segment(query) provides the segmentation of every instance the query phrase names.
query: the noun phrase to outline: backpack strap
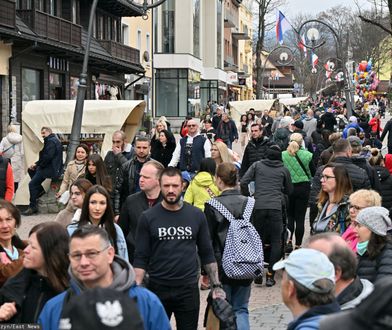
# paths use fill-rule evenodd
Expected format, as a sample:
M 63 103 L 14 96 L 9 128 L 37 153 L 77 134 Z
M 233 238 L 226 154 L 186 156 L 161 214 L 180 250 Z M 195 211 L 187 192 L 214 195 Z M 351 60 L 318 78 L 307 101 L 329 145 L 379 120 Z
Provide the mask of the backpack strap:
M 233 221 L 237 220 L 236 219 L 230 211 L 220 202 L 217 199 L 213 198 L 206 202 L 213 207 L 226 218 L 229 222 Z M 255 202 L 254 198 L 248 197 L 246 206 L 243 213 L 243 219 L 247 221 L 250 221 Z

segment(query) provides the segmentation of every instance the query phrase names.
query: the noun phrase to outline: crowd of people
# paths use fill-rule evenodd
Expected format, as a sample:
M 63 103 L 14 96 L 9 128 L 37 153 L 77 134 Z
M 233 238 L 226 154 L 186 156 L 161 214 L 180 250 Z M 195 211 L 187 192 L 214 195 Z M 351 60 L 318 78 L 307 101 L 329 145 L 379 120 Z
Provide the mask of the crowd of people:
M 134 324 L 135 329 L 170 329 L 170 317 L 174 315 L 178 329 L 197 329 L 200 309 L 200 289 L 211 289 L 210 300 L 229 304 L 215 310 L 223 328 L 250 330 L 248 305 L 253 285 L 271 287 L 277 283 L 276 272 L 282 270 L 282 300 L 295 316 L 288 329 L 329 329 L 330 314 L 337 313 L 342 322 L 357 322 L 358 312 L 386 287 L 392 287 L 392 225 L 390 215 L 392 207 L 392 119 L 382 128 L 381 117 L 385 116 L 387 102 L 381 98 L 373 105 L 358 104 L 352 116 L 347 118 L 344 104 L 339 97 L 319 99 L 317 103 L 309 100 L 274 116 L 268 111 L 257 112 L 252 108 L 235 123 L 223 107 L 217 106 L 199 118 L 185 118 L 177 140 L 167 117 L 159 118 L 149 136 L 136 136 L 130 147 L 122 130 L 112 133 L 112 149 L 103 157 L 82 144 L 76 147 L 75 158 L 62 170 L 62 145 L 50 127 L 41 127 L 44 144 L 37 161 L 28 167 L 30 202 L 23 216 L 38 214 L 38 201 L 44 190 L 41 184 L 47 178 L 63 180 L 55 197 L 65 206 L 53 222 L 43 223 L 30 230 L 28 241 L 21 240 L 16 232 L 21 223 L 21 213 L 12 203 L 14 192 L 18 187 L 23 153 L 22 138 L 11 125 L 0 147 L 0 321 L 10 323 L 40 323 L 43 329 L 67 329 L 92 319 L 106 325 Z M 86 315 L 78 318 L 78 309 L 85 296 L 97 303 L 97 308 L 86 308 Z M 379 308 L 379 317 L 391 301 L 390 297 Z M 136 316 L 131 319 L 121 307 L 131 309 Z M 310 233 L 306 233 L 306 215 L 308 208 Z M 388 133 L 387 149 L 381 144 Z

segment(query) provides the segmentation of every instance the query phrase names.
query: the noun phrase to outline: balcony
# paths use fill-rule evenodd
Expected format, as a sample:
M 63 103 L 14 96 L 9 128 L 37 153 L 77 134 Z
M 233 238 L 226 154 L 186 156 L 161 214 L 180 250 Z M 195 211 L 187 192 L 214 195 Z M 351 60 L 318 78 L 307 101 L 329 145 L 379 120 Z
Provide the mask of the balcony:
M 247 26 L 244 26 L 242 32 L 239 32 L 238 29 L 232 31 L 232 38 L 236 39 L 237 40 L 250 40 L 249 32 Z
M 225 8 L 224 13 L 224 27 L 227 28 L 234 28 L 238 26 L 239 17 L 238 10 L 237 11 L 233 11 L 235 10 L 229 8 Z
M 0 14 L 0 26 L 10 27 L 11 28 L 15 28 L 16 20 L 16 5 L 15 0 L 0 0 L 0 9 L 1 7 Z
M 58 42 L 59 42 L 78 47 L 81 47 L 82 26 L 74 24 L 69 21 L 63 19 L 46 13 L 38 10 L 17 10 L 18 14 L 22 19 L 35 33 L 41 37 Z
M 115 58 L 128 62 L 135 64 L 140 64 L 140 52 L 139 50 L 111 40 L 98 40 L 102 46 L 103 47 Z

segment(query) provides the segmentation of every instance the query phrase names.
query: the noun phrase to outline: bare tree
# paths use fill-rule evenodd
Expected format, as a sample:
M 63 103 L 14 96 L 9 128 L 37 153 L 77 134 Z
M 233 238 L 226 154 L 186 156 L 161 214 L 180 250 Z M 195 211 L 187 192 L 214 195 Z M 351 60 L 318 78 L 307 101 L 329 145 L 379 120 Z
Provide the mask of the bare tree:
M 372 8 L 371 12 L 375 15 L 370 16 L 362 12 L 361 6 L 359 4 L 358 0 L 355 0 L 357 6 L 359 11 L 359 17 L 362 21 L 375 26 L 384 31 L 390 35 L 392 35 L 392 0 L 368 0 L 368 2 Z

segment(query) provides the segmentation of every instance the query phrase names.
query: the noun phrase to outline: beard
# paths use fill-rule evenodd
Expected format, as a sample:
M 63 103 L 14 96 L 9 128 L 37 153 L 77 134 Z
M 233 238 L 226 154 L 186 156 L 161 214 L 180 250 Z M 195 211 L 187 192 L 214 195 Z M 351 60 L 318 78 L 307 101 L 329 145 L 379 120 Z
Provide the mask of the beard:
M 163 197 L 164 201 L 168 204 L 173 205 L 177 204 L 180 200 L 181 198 L 181 194 L 177 195 L 179 196 L 172 195 L 168 196 L 169 195 L 163 195 Z

